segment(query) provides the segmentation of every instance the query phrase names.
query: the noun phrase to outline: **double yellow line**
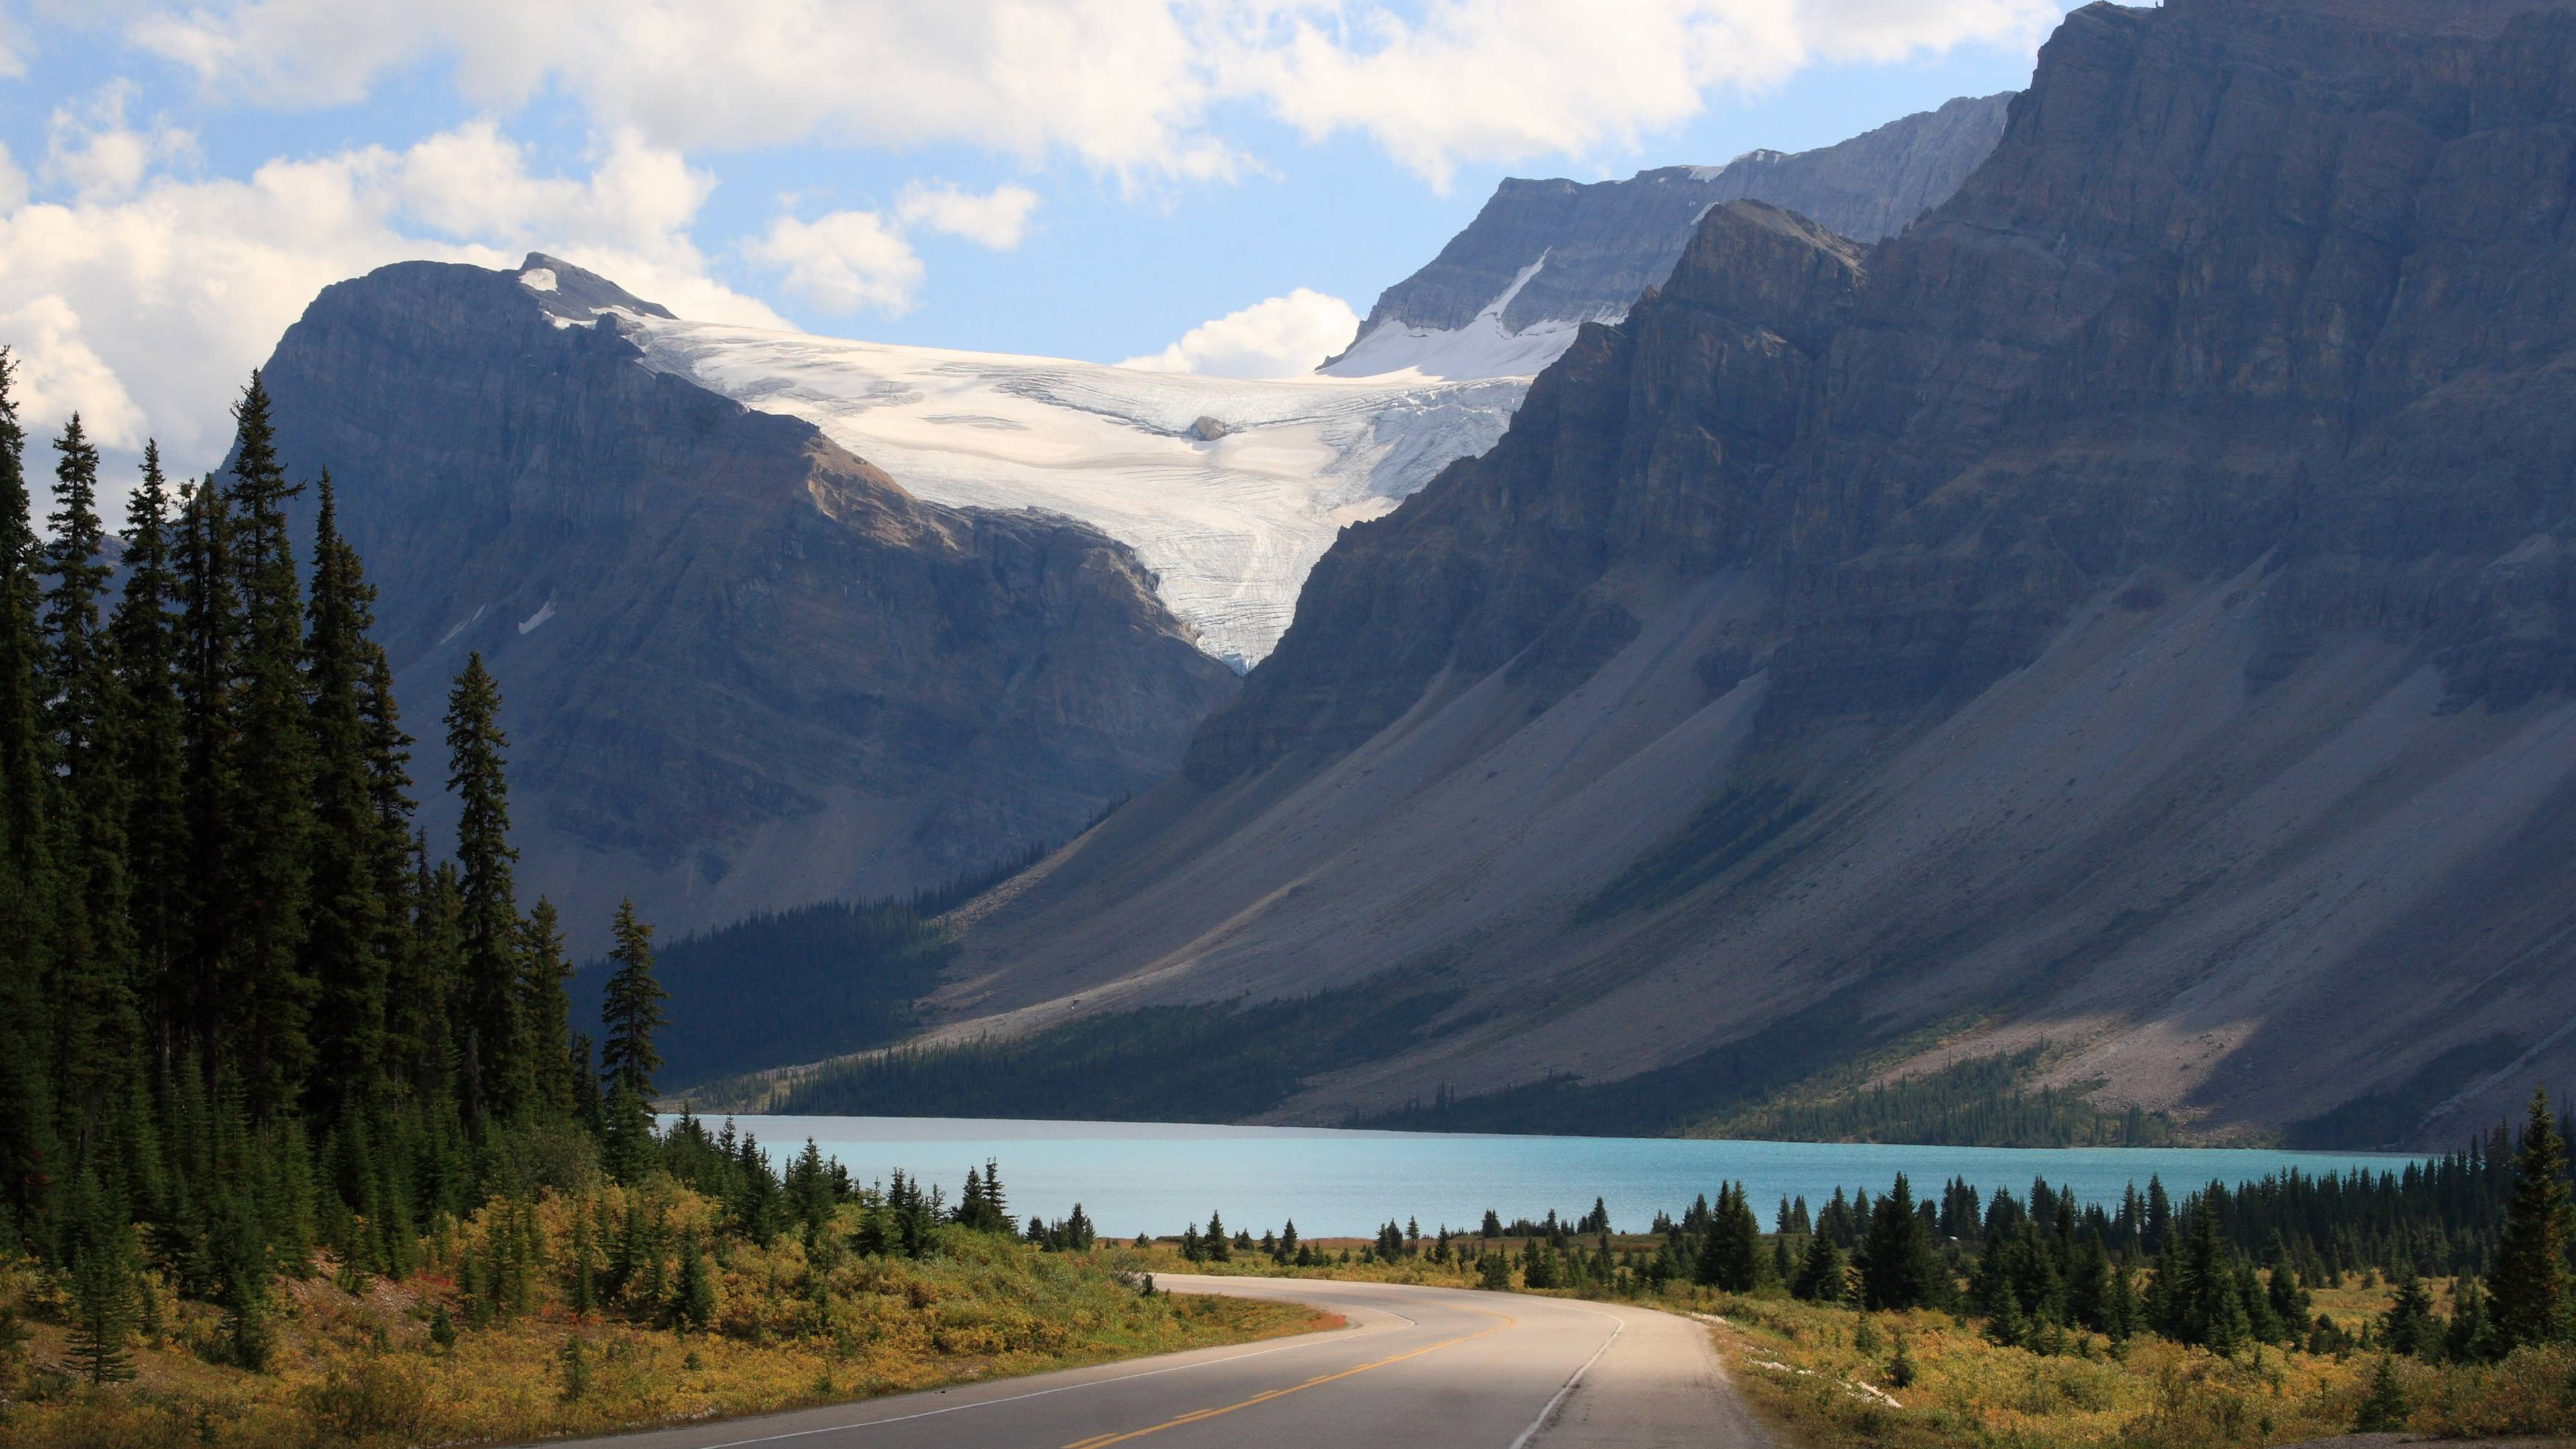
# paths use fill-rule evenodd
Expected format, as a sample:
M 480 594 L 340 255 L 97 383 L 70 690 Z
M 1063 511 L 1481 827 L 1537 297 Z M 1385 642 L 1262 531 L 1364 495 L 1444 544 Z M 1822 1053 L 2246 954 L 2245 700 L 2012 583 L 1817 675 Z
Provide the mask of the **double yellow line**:
M 1063 1449 L 1102 1449 L 1179 1427 L 1213 1419 L 1309 1389 L 1429 1354 L 1515 1327 L 1517 1320 L 1508 1315 L 1481 1309 L 1471 1309 L 1503 1320 L 1492 1328 L 1438 1342 L 1424 1347 L 1308 1379 L 1300 1383 L 1260 1393 L 1229 1405 L 1196 1411 L 1139 1429 L 1095 1435 L 1066 1445 Z

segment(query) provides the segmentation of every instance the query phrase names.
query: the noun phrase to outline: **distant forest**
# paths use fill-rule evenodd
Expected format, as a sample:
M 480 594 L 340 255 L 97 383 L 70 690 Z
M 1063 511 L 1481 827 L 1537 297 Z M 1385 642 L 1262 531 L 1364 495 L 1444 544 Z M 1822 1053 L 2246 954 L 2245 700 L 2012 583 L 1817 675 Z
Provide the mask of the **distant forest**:
M 657 973 L 670 998 L 671 1024 L 660 1041 L 665 1080 L 687 1089 L 728 1076 L 805 1063 L 897 1042 L 921 1026 L 914 1004 L 932 989 L 955 952 L 932 919 L 1044 857 L 1048 848 L 1036 845 L 989 868 L 903 899 L 866 904 L 827 902 L 757 916 L 676 941 L 658 953 Z M 584 1020 L 595 1013 L 610 978 L 612 962 L 594 960 L 569 983 L 574 1009 Z

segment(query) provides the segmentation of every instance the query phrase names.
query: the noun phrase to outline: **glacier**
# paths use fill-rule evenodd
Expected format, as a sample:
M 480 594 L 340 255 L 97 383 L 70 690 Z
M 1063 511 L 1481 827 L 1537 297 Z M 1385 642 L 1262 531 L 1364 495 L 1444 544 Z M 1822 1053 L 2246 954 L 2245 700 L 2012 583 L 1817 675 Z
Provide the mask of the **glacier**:
M 1291 621 L 1301 584 L 1342 527 L 1385 514 L 1455 459 L 1483 453 L 1499 439 L 1537 369 L 1444 378 L 1407 364 L 1376 377 L 1318 374 L 1263 381 L 1157 372 L 1078 361 L 885 344 L 614 311 L 617 327 L 643 350 L 645 365 L 692 381 L 757 410 L 802 418 L 925 500 L 956 506 L 1041 509 L 1087 522 L 1131 547 L 1157 578 L 1162 599 L 1211 655 L 1246 670 L 1268 654 Z

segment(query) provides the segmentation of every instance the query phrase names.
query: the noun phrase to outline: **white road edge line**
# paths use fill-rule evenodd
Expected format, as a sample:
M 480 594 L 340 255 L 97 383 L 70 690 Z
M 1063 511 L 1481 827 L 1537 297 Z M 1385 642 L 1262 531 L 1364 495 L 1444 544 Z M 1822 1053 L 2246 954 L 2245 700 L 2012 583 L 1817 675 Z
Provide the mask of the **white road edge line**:
M 1542 1409 L 1539 1414 L 1510 1445 L 1508 1449 L 1526 1449 L 1585 1375 L 1624 1331 L 1625 1321 L 1617 1316 L 1586 1309 L 1582 1310 L 1611 1320 L 1614 1325 L 1613 1331 L 1591 1357 L 1578 1367 Z
M 735 1449 L 830 1433 L 851 1432 L 1053 1395 L 1071 1391 L 1229 1363 L 1323 1343 L 1348 1341 L 1333 1333 L 1302 1335 L 1297 1341 L 1270 1348 L 1130 1374 L 1092 1380 L 1032 1392 L 950 1406 L 907 1415 L 819 1427 L 700 1446 L 700 1449 Z M 1408 1326 L 1420 1326 L 1410 1318 L 1382 1310 L 1404 1319 Z M 1361 1330 L 1362 1337 L 1392 1329 Z

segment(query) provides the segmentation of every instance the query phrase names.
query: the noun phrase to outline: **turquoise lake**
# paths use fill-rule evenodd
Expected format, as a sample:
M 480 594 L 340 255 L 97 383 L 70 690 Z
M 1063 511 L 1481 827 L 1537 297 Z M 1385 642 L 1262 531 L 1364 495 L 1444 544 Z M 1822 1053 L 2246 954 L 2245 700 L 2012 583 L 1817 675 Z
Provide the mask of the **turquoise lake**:
M 865 1183 L 899 1168 L 943 1186 L 953 1201 L 969 1168 L 997 1159 L 1012 1212 L 1058 1218 L 1079 1202 L 1105 1234 L 1174 1233 L 1219 1211 L 1228 1225 L 1260 1233 L 1293 1218 L 1302 1236 L 1366 1236 L 1388 1219 L 1473 1228 L 1489 1206 L 1505 1216 L 1579 1215 L 1601 1196 L 1619 1231 L 1644 1230 L 1658 1210 L 1679 1213 L 1699 1193 L 1714 1197 L 1722 1180 L 1742 1180 L 1766 1225 L 1779 1197 L 1803 1195 L 1817 1207 L 1839 1187 L 1883 1193 L 1900 1170 L 1922 1191 L 1961 1175 L 1988 1196 L 2000 1185 L 2020 1196 L 2039 1175 L 2091 1202 L 2114 1203 L 2126 1187 L 2157 1175 L 2175 1195 L 2215 1179 L 2234 1184 L 2295 1167 L 2310 1174 L 2402 1168 L 2405 1157 L 2254 1150 L 2106 1149 L 2029 1150 L 1659 1139 L 1446 1135 L 1315 1129 L 983 1119 L 756 1116 L 736 1119 L 781 1163 L 810 1137 Z

